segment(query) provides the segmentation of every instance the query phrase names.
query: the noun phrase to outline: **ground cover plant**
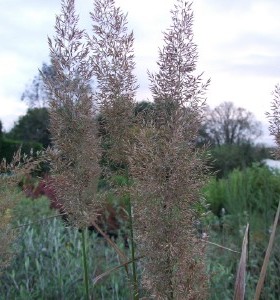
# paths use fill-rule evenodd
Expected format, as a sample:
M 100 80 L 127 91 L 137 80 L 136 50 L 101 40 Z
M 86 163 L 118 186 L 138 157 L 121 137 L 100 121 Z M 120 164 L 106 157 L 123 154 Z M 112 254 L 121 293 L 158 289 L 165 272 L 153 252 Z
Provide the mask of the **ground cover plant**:
M 58 213 L 49 209 L 49 200 L 46 198 L 30 199 L 21 194 L 21 199 L 15 212 L 15 223 L 31 225 L 19 228 L 16 242 L 14 259 L 1 277 L 0 294 L 6 299 L 32 299 L 41 298 L 66 299 L 70 296 L 75 299 L 80 299 L 84 296 L 82 266 L 82 239 L 81 232 L 74 228 L 68 226 L 59 218 L 51 218 Z M 253 297 L 261 266 L 264 252 L 269 236 L 270 225 L 259 221 L 265 219 L 268 213 L 272 218 L 275 205 L 272 201 L 265 205 L 271 205 L 271 210 L 259 210 L 259 207 L 254 207 L 259 215 L 244 213 L 241 203 L 235 206 L 235 211 L 227 210 L 222 216 L 208 215 L 206 220 L 209 227 L 210 241 L 226 248 L 218 247 L 210 244 L 208 248 L 206 265 L 209 273 L 209 294 L 208 299 L 232 299 L 234 292 L 234 282 L 239 253 L 230 251 L 225 248 L 240 252 L 240 248 L 245 225 L 249 217 L 251 226 L 250 239 L 250 251 L 248 267 L 247 298 Z M 239 189 L 249 190 L 253 193 L 263 195 L 262 201 L 266 200 L 264 192 L 267 188 L 262 182 L 266 182 L 270 188 L 270 194 L 279 197 L 278 183 L 279 175 L 262 168 L 255 166 L 253 170 L 242 171 L 236 171 L 227 179 L 227 183 L 211 182 L 205 191 L 208 202 L 215 201 L 215 195 L 208 199 L 207 192 L 212 193 L 215 187 L 218 191 L 221 184 L 236 185 L 234 178 L 237 174 L 246 177 L 250 174 L 250 180 L 238 182 L 239 187 L 233 194 L 239 193 Z M 120 260 L 114 250 L 101 238 L 94 233 L 87 234 L 88 263 L 91 281 L 101 273 L 120 264 Z M 117 270 L 90 287 L 91 296 L 95 299 L 131 299 L 130 283 L 127 282 L 127 275 L 123 268 Z M 273 252 L 262 297 L 266 299 L 277 299 L 279 292 L 279 233 L 278 233 Z M 125 247 L 121 238 L 116 242 L 122 250 L 129 252 Z M 224 191 L 225 207 L 227 207 L 226 202 L 231 200 Z M 255 183 L 259 184 L 259 188 L 255 188 Z M 248 201 L 254 201 L 253 195 Z M 141 264 L 139 270 L 141 275 Z
M 47 198 L 41 198 L 34 200 L 25 198 L 22 194 L 22 198 L 16 209 L 16 221 L 15 227 L 19 224 L 31 224 L 27 226 L 20 227 L 15 248 L 15 258 L 1 278 L 0 289 L 1 298 L 6 299 L 83 299 L 84 295 L 83 284 L 82 257 L 82 235 L 78 230 L 70 227 L 66 227 L 64 222 L 60 219 L 52 217 L 58 213 L 49 209 L 49 202 Z M 88 265 L 91 271 L 91 279 L 108 269 L 119 264 L 119 260 L 113 249 L 109 248 L 104 239 L 98 238 L 96 234 L 91 232 L 86 232 L 87 240 L 86 251 L 92 254 L 88 256 Z M 118 271 L 111 276 L 102 280 L 94 286 L 90 285 L 90 294 L 93 299 L 130 299 L 130 291 L 126 282 L 127 278 L 125 272 Z M 119 242 L 119 247 L 123 248 L 123 244 Z M 36 223 L 39 217 L 41 221 Z

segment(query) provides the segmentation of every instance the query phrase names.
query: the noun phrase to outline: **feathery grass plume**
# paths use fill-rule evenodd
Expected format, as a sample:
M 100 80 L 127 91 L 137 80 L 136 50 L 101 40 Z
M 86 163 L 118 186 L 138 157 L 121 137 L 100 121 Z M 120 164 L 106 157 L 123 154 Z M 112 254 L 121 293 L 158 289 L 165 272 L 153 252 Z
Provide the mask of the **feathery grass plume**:
M 271 104 L 271 108 L 272 112 L 270 113 L 266 113 L 267 117 L 268 117 L 270 126 L 269 127 L 270 134 L 274 136 L 275 141 L 277 145 L 277 148 L 274 153 L 276 158 L 280 158 L 280 86 L 279 84 L 275 86 L 275 89 L 273 93 L 274 98 Z
M 178 0 L 174 8 L 171 12 L 173 24 L 164 34 L 164 46 L 159 52 L 159 72 L 155 74 L 149 73 L 151 89 L 156 107 L 155 112 L 155 122 L 141 128 L 135 137 L 136 141 L 130 157 L 130 170 L 134 180 L 133 193 L 133 201 L 137 239 L 139 244 L 140 254 L 146 257 L 144 264 L 143 285 L 155 299 L 206 299 L 207 290 L 207 278 L 204 263 L 204 246 L 199 237 L 195 227 L 198 217 L 195 207 L 200 203 L 200 189 L 206 179 L 205 152 L 194 147 L 203 112 L 204 104 L 204 94 L 209 82 L 202 83 L 201 75 L 197 76 L 192 75 L 196 68 L 197 54 L 196 46 L 193 42 L 193 33 L 192 29 L 193 17 L 191 5 L 182 0 Z
M 86 227 L 90 220 L 95 220 L 100 203 L 96 192 L 100 173 L 99 161 L 100 157 L 99 140 L 97 136 L 95 120 L 96 109 L 94 105 L 90 83 L 92 76 L 88 60 L 88 49 L 83 40 L 86 37 L 84 31 L 78 29 L 78 17 L 75 13 L 75 0 L 62 0 L 62 13 L 56 17 L 56 23 L 55 27 L 56 35 L 53 40 L 49 39 L 50 54 L 55 74 L 55 79 L 51 80 L 44 78 L 46 86 L 50 93 L 51 97 L 49 104 L 51 123 L 50 129 L 54 146 L 54 150 L 50 154 L 51 165 L 55 178 L 53 182 L 57 194 L 60 200 L 74 225 L 81 227 Z
M 106 143 L 108 148 L 108 158 L 118 164 L 122 164 L 127 162 L 126 155 L 126 142 L 129 138 L 130 130 L 133 120 L 133 111 L 135 100 L 135 95 L 137 87 L 135 75 L 133 73 L 135 66 L 133 45 L 134 41 L 133 32 L 128 33 L 127 24 L 127 15 L 123 14 L 119 7 L 115 7 L 115 0 L 94 0 L 94 10 L 91 14 L 93 34 L 89 39 L 89 44 L 93 52 L 91 63 L 94 74 L 97 80 L 97 100 L 100 106 L 100 111 L 102 119 L 101 125 L 103 132 L 107 132 Z
M 132 135 L 132 127 L 134 120 L 135 93 L 137 88 L 136 79 L 133 73 L 135 66 L 133 45 L 134 41 L 133 32 L 128 33 L 127 24 L 127 15 L 123 14 L 119 7 L 115 7 L 115 0 L 94 0 L 94 10 L 91 14 L 93 34 L 92 37 L 88 37 L 88 41 L 93 53 L 91 62 L 93 71 L 97 81 L 97 91 L 96 95 L 100 110 L 101 118 L 100 129 L 103 133 L 103 143 L 105 147 L 104 157 L 108 167 L 104 170 L 103 175 L 110 181 L 116 173 L 120 174 L 128 180 L 128 160 L 127 155 Z M 130 198 L 127 193 L 125 197 L 127 203 L 127 207 L 129 218 L 130 230 L 133 283 L 133 299 L 139 299 L 138 292 L 138 284 L 136 272 L 135 252 L 133 232 L 132 213 Z M 114 192 L 119 194 L 120 190 L 118 186 Z M 122 192 L 125 187 L 120 187 Z
M 0 273 L 8 265 L 12 258 L 13 252 L 11 248 L 17 236 L 17 232 L 13 228 L 13 223 L 14 209 L 21 199 L 23 195 L 18 190 L 18 185 L 21 180 L 23 180 L 26 175 L 30 175 L 32 171 L 37 169 L 42 161 L 43 154 L 40 158 L 39 152 L 36 156 L 21 155 L 21 150 L 19 149 L 14 155 L 11 163 L 8 165 L 5 159 L 1 161 L 0 166 Z

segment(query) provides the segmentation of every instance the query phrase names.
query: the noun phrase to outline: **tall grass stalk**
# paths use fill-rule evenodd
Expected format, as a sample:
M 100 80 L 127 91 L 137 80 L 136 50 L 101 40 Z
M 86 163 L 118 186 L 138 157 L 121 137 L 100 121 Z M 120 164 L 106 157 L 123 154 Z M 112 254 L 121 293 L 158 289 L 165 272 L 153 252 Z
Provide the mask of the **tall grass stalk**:
M 130 235 L 131 243 L 131 258 L 132 262 L 133 278 L 133 296 L 134 300 L 138 300 L 139 298 L 139 288 L 137 275 L 136 260 L 136 254 L 135 256 L 136 248 L 134 236 L 133 223 L 133 214 L 130 197 L 129 196 L 127 200 L 128 204 L 129 222 Z
M 85 291 L 86 299 L 89 300 L 90 300 L 89 287 L 89 273 L 88 268 L 87 251 L 86 235 L 85 233 L 86 229 L 83 229 L 82 232 L 82 252 L 83 262 L 84 280 Z
M 205 243 L 201 242 L 194 225 L 199 218 L 195 208 L 200 202 L 200 189 L 206 179 L 205 156 L 204 149 L 198 150 L 195 145 L 203 114 L 204 104 L 204 94 L 209 82 L 203 83 L 201 76 L 196 76 L 197 47 L 193 42 L 193 13 L 190 5 L 187 1 L 177 0 L 171 13 L 172 23 L 164 34 L 164 45 L 159 51 L 159 57 L 158 62 L 159 70 L 156 74 L 149 73 L 150 85 L 155 105 L 155 110 L 152 122 L 140 126 L 135 133 L 133 145 L 129 159 L 133 183 L 131 190 L 136 232 L 136 237 L 139 253 L 145 257 L 144 262 L 143 285 L 149 295 L 157 299 L 205 299 L 207 292 L 207 278 L 204 263 Z
M 54 72 L 54 78 L 44 77 L 45 84 L 50 97 L 49 101 L 50 121 L 50 129 L 52 137 L 53 149 L 49 151 L 49 159 L 54 179 L 51 183 L 59 200 L 67 214 L 67 218 L 72 225 L 82 229 L 82 244 L 85 297 L 90 300 L 89 289 L 88 266 L 87 262 L 85 230 L 91 222 L 96 220 L 102 202 L 97 192 L 101 170 L 99 164 L 101 154 L 96 122 L 96 108 L 93 101 L 93 95 L 90 85 L 92 72 L 89 66 L 88 54 L 89 50 L 82 42 L 85 37 L 85 32 L 77 27 L 79 18 L 75 11 L 75 0 L 61 0 L 61 14 L 56 17 L 55 34 L 53 39 L 49 39 L 50 54 Z
M 244 300 L 245 294 L 246 276 L 247 262 L 248 258 L 248 254 L 249 230 L 249 224 L 247 224 L 244 235 L 241 255 L 237 272 L 235 284 L 234 295 L 234 300 Z
M 110 181 L 113 176 L 119 173 L 127 179 L 129 178 L 127 153 L 130 153 L 129 148 L 131 143 L 134 112 L 133 109 L 135 105 L 135 95 L 137 87 L 135 75 L 133 74 L 135 66 L 133 45 L 134 41 L 133 33 L 127 31 L 127 18 L 120 8 L 115 6 L 115 0 L 94 0 L 94 9 L 91 14 L 93 35 L 88 38 L 90 46 L 93 52 L 91 63 L 94 74 L 97 80 L 97 90 L 96 94 L 97 100 L 100 106 L 100 111 L 103 121 L 100 127 L 102 131 L 106 133 L 103 139 L 107 146 L 105 158 L 111 165 L 119 166 L 117 171 L 109 167 L 104 173 Z M 129 193 L 126 190 L 127 205 L 129 220 L 129 228 L 131 241 L 130 245 L 132 261 L 132 269 L 133 295 L 134 299 L 139 299 L 139 295 L 137 273 L 135 258 L 135 245 L 134 241 L 132 207 Z

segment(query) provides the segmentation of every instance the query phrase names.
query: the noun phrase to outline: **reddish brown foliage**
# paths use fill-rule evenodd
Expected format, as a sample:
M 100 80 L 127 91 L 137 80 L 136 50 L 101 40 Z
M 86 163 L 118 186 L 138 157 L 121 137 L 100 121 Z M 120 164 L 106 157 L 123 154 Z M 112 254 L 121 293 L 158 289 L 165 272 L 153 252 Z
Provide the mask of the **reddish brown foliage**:
M 117 207 L 112 204 L 108 202 L 98 212 L 97 225 L 110 237 L 117 238 L 120 232 L 123 237 L 127 247 L 127 238 L 122 229 L 127 222 L 128 217 L 123 204 Z M 40 180 L 38 184 L 35 184 L 32 178 L 27 178 L 22 185 L 23 190 L 26 196 L 33 199 L 36 199 L 42 196 L 46 196 L 50 202 L 50 208 L 57 210 L 62 216 L 62 219 L 68 224 L 68 214 L 63 205 L 59 200 L 56 192 L 52 182 L 54 180 L 51 176 L 46 176 Z M 88 224 L 88 229 L 92 231 L 97 231 L 93 224 Z

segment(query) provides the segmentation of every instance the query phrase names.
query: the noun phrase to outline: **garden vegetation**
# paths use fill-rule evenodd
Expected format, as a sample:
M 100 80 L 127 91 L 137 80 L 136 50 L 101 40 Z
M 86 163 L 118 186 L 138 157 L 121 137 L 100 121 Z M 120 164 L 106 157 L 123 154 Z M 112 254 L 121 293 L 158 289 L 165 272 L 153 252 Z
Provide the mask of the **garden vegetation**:
M 191 4 L 183 0 L 177 0 L 171 12 L 171 25 L 164 33 L 162 47 L 159 51 L 158 72 L 148 74 L 154 104 L 152 110 L 137 109 L 135 97 L 138 86 L 134 71 L 133 33 L 127 29 L 127 16 L 115 5 L 114 0 L 95 0 L 93 10 L 90 14 L 92 25 L 91 34 L 79 29 L 74 0 L 62 0 L 61 12 L 56 18 L 54 38 L 48 38 L 52 68 L 52 77 L 41 73 L 46 91 L 50 125 L 51 147 L 30 156 L 22 155 L 19 150 L 9 164 L 4 159 L 1 165 L 0 215 L 0 263 L 1 268 L 0 295 L 7 299 L 164 299 L 242 299 L 247 298 L 264 299 L 277 299 L 279 292 L 279 235 L 276 231 L 279 214 L 280 174 L 258 164 L 244 170 L 234 170 L 225 178 L 209 180 L 209 152 L 207 146 L 197 147 L 197 140 L 205 115 L 205 94 L 210 81 L 203 81 L 202 74 L 197 72 L 196 65 L 198 57 L 197 48 L 193 41 L 193 14 Z M 29 199 L 19 189 L 19 185 L 34 198 L 38 176 L 43 176 L 41 168 L 51 178 L 43 188 L 42 194 L 49 195 L 46 190 L 52 193 L 59 211 L 50 210 L 47 198 Z M 100 223 L 100 216 L 109 212 L 108 208 L 123 212 L 117 222 L 115 239 L 110 239 L 107 222 Z M 270 119 L 271 131 L 279 145 L 279 88 L 277 86 Z M 32 189 L 26 189 L 28 179 L 35 183 Z M 264 252 L 268 242 L 268 248 L 263 265 Z M 262 279 L 267 273 L 265 287 Z

